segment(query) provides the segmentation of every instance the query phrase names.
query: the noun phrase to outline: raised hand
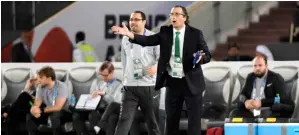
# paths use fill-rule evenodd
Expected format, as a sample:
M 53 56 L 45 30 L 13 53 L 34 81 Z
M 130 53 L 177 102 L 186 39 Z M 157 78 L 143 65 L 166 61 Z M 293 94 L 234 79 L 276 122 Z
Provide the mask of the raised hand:
M 203 50 L 198 51 L 200 52 L 200 55 L 196 63 L 196 65 L 199 61 L 200 63 L 200 61 L 205 54 L 203 51 Z M 196 57 L 196 53 L 193 54 L 194 58 Z
M 125 23 L 122 23 L 122 25 L 123 27 L 116 26 L 112 26 L 112 28 L 111 28 L 113 33 L 115 34 L 124 35 L 122 36 L 127 36 L 130 31 L 129 30 L 126 26 Z

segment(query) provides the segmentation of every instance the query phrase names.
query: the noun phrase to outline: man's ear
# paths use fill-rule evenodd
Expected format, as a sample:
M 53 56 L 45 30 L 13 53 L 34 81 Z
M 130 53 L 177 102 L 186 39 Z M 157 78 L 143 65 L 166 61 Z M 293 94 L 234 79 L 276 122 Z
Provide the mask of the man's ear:
M 187 16 L 186 15 L 182 18 L 184 18 L 184 22 L 188 21 L 187 20 Z

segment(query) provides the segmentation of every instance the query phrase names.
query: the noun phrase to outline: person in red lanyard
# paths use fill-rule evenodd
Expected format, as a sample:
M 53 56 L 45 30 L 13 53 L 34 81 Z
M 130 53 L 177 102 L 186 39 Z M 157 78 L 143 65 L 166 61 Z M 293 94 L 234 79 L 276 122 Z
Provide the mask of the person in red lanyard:
M 268 69 L 267 60 L 264 56 L 258 56 L 253 59 L 254 67 L 254 71 L 247 76 L 245 85 L 241 93 L 240 98 L 240 103 L 238 109 L 232 112 L 231 117 L 244 117 L 248 118 L 263 117 L 290 117 L 294 109 L 294 103 L 289 99 L 291 98 L 286 96 L 284 80 L 281 75 L 272 71 Z M 279 98 L 281 100 L 276 103 L 275 98 Z
M 66 84 L 60 81 L 56 80 L 56 78 L 54 70 L 52 67 L 47 66 L 40 69 L 37 74 L 39 75 L 38 80 L 37 80 L 40 85 L 37 89 L 35 100 L 30 110 L 30 113 L 27 114 L 26 119 L 26 124 L 29 135 L 35 135 L 40 124 L 49 124 L 52 129 L 54 135 L 58 135 L 60 132 L 60 125 L 67 121 L 71 120 L 71 115 L 69 109 L 68 109 L 70 104 L 68 99 L 69 95 L 69 90 Z M 43 103 L 47 106 L 45 107 L 41 106 L 42 104 Z

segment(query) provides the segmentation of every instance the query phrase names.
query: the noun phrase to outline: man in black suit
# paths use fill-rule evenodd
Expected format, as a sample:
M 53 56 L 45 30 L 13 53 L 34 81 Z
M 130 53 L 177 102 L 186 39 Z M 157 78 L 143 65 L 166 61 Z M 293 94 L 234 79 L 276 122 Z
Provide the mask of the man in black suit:
M 29 63 L 34 61 L 33 58 L 30 48 L 28 48 L 29 42 L 30 42 L 30 38 L 28 34 L 24 33 L 22 33 L 21 37 L 15 41 L 14 40 L 13 46 L 11 52 L 11 62 L 24 62 Z
M 237 110 L 232 113 L 232 117 L 245 117 L 249 118 L 258 117 L 282 117 L 286 118 L 291 116 L 293 112 L 294 108 L 294 104 L 290 97 L 286 96 L 284 80 L 281 75 L 269 70 L 267 65 L 267 61 L 265 57 L 261 56 L 257 56 L 254 60 L 254 72 L 250 73 L 247 77 L 245 85 L 241 93 L 240 98 L 241 101 Z M 280 96 L 280 103 L 275 103 L 275 97 Z M 262 109 L 267 108 L 269 109 Z
M 123 28 L 116 26 L 112 26 L 112 31 L 116 34 L 120 34 L 124 36 L 128 36 L 132 42 L 144 46 L 151 46 L 160 45 L 160 58 L 158 64 L 157 80 L 156 81 L 155 89 L 158 90 L 166 85 L 167 90 L 166 97 L 166 108 L 167 120 L 166 135 L 174 135 L 179 134 L 179 125 L 180 115 L 183 103 L 185 100 L 188 110 L 188 135 L 201 135 L 202 93 L 205 89 L 205 84 L 201 65 L 209 62 L 211 58 L 211 55 L 205 41 L 201 31 L 188 25 L 188 19 L 189 17 L 185 7 L 181 6 L 174 6 L 171 11 L 170 15 L 171 25 L 169 26 L 162 26 L 159 33 L 149 36 L 144 36 L 131 33 L 123 23 Z M 200 57 L 194 64 L 193 62 L 196 52 L 200 52 Z

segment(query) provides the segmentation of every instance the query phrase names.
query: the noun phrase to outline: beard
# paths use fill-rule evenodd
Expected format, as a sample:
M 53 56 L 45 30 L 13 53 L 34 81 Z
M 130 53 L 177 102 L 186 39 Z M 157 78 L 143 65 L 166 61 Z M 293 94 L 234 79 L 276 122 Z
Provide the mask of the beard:
M 265 74 L 265 72 L 254 72 L 254 75 L 259 78 L 262 78 Z
M 138 28 L 136 27 L 138 26 L 132 25 L 130 26 L 130 30 L 134 32 L 135 33 L 136 33 Z

